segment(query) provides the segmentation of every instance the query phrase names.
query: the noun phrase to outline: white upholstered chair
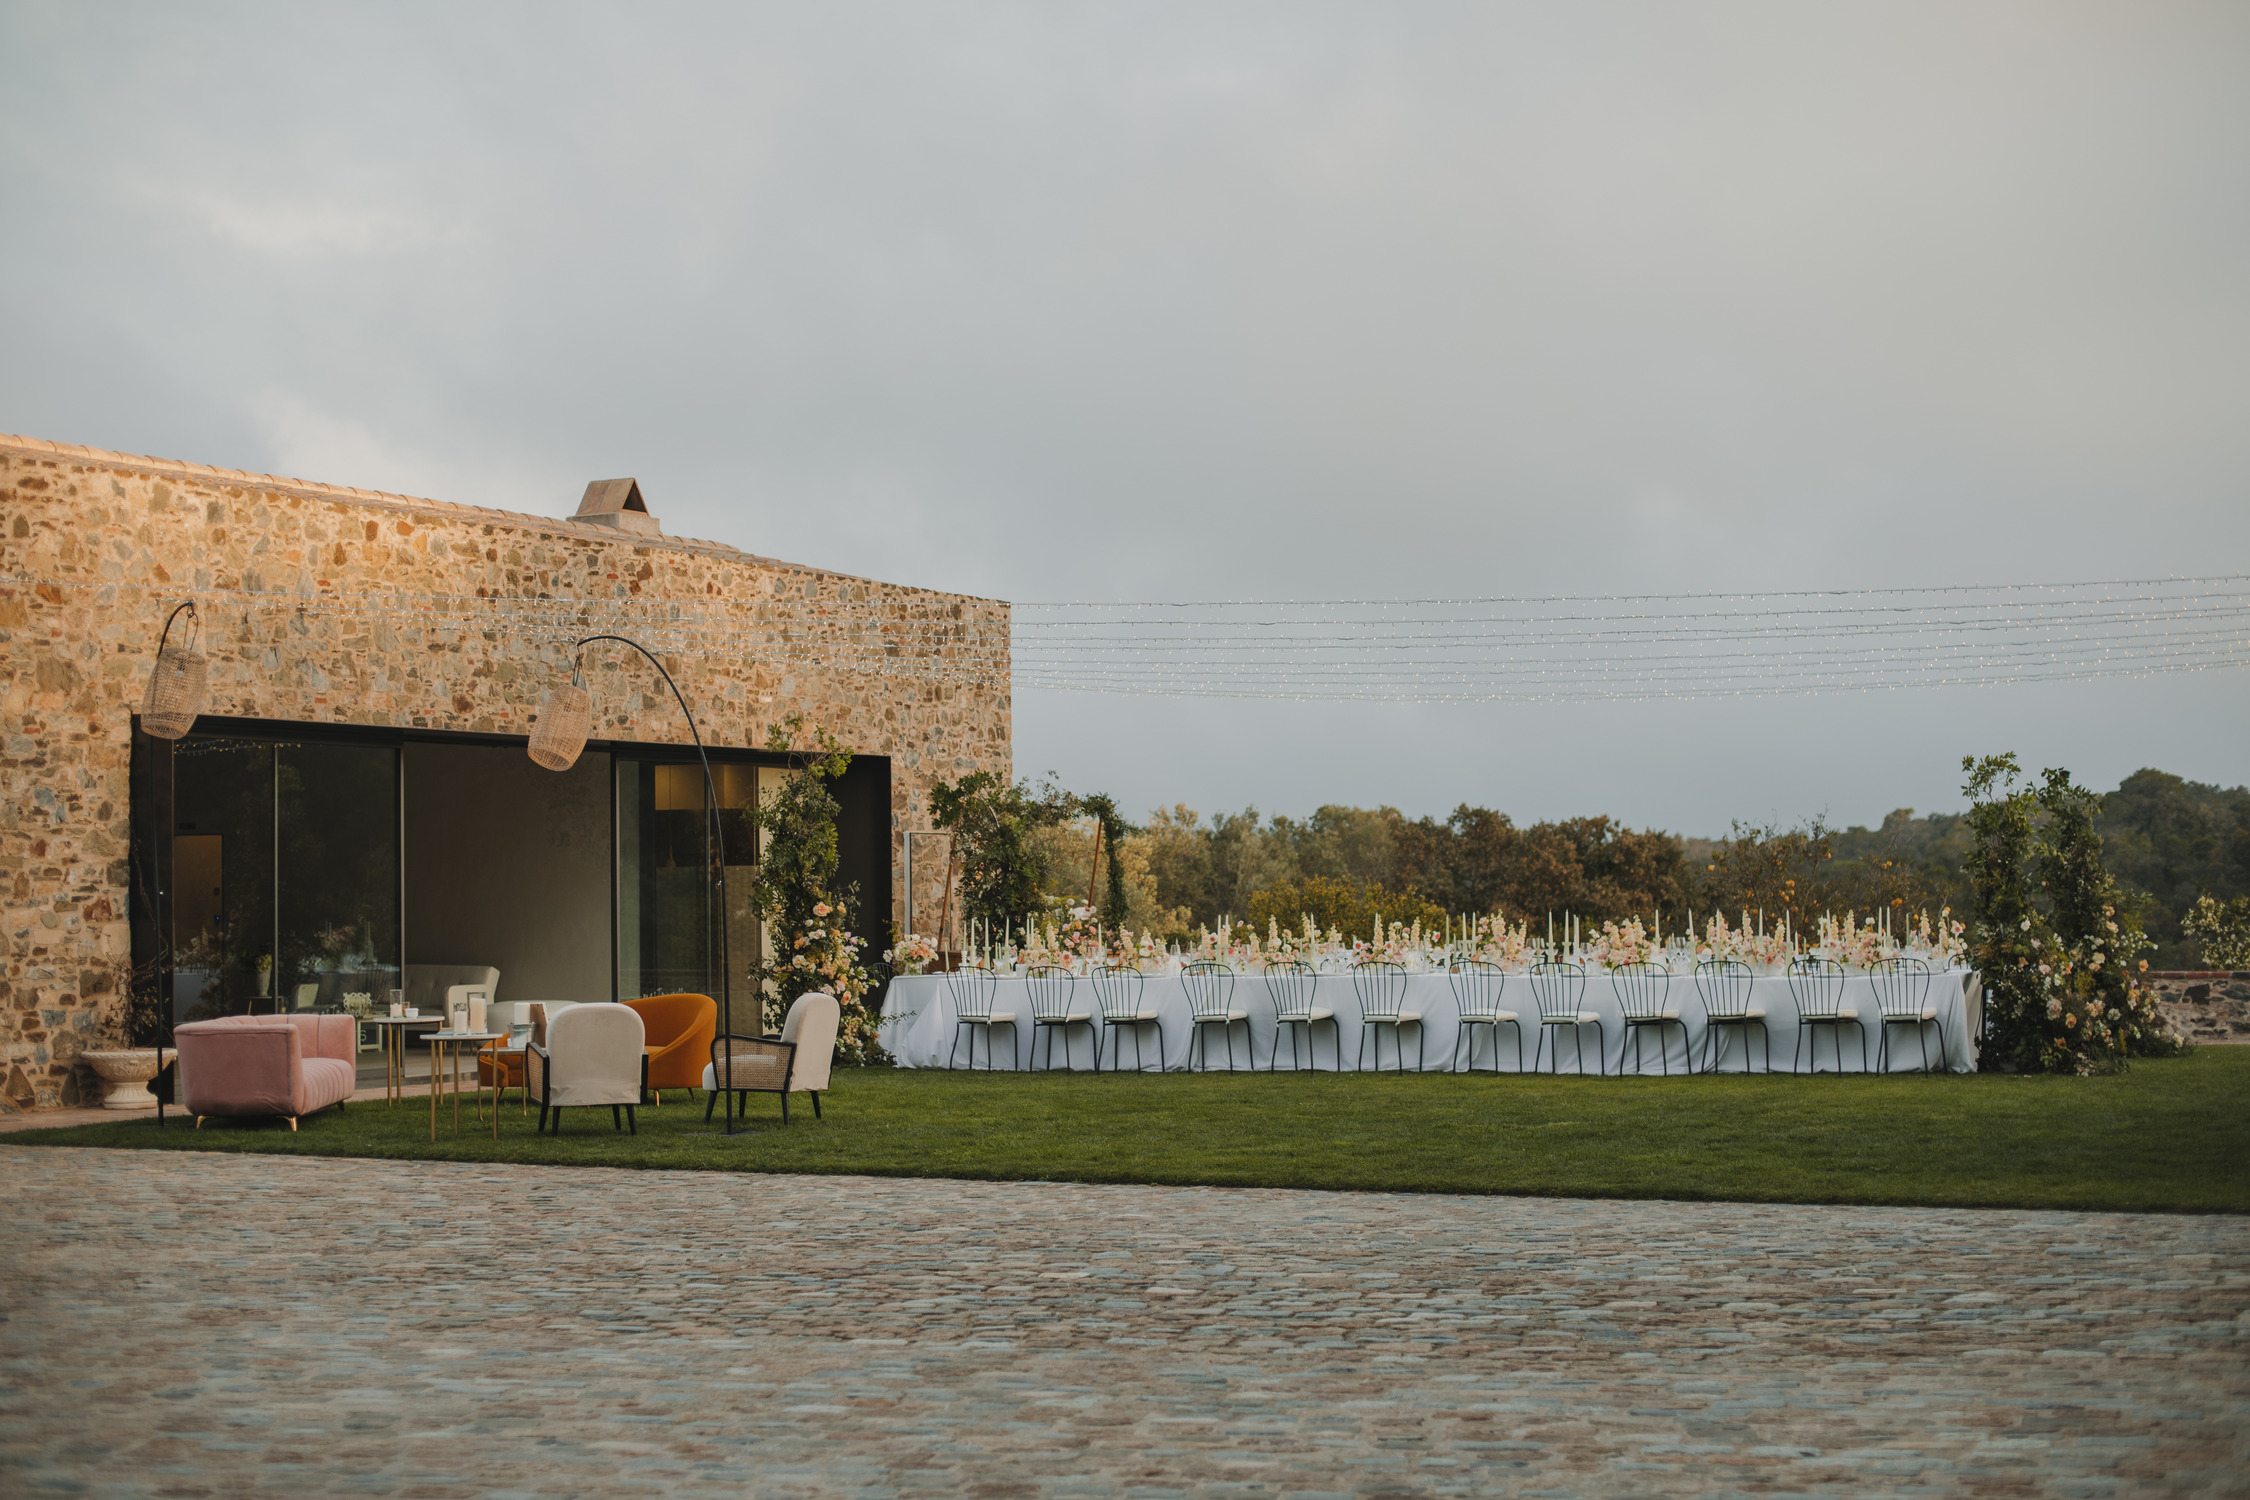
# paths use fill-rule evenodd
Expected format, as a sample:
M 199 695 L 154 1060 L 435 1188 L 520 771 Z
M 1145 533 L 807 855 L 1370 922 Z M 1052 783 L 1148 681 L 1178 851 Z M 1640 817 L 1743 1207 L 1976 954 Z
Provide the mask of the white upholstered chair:
M 775 1092 L 781 1096 L 783 1123 L 789 1122 L 789 1095 L 794 1092 L 809 1092 L 817 1118 L 821 1117 L 820 1094 L 829 1087 L 831 1067 L 840 1025 L 840 1006 L 831 994 L 816 991 L 803 994 L 791 1005 L 780 1036 L 753 1037 L 720 1035 L 712 1040 L 711 1061 L 702 1074 L 702 1086 L 709 1095 L 706 1110 L 707 1122 L 722 1092 L 731 1094 L 730 1110 L 739 1106 L 748 1092 Z M 719 1072 L 731 1054 L 731 1075 L 723 1082 Z
M 633 1111 L 642 1098 L 645 1077 L 644 1028 L 640 1014 L 623 1004 L 579 1004 L 546 1019 L 544 1042 L 532 1042 L 524 1055 L 530 1092 L 540 1106 L 540 1130 L 545 1130 L 552 1111 L 555 1133 L 559 1135 L 563 1108 L 610 1105 L 614 1123 L 637 1132 Z

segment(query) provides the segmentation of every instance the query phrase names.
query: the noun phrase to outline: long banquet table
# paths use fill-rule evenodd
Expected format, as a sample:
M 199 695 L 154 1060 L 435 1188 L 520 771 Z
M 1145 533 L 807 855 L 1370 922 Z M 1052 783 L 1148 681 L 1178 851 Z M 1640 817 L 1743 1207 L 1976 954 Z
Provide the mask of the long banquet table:
M 958 1028 L 946 975 L 896 976 L 885 1001 L 879 1038 L 902 1067 L 965 1066 L 973 1034 L 977 1068 L 988 1066 L 983 1027 Z M 1754 977 L 1749 1006 L 1764 1010 L 1773 1070 L 1863 1071 L 1858 1031 L 1819 1025 L 1802 1038 L 1788 977 L 1777 974 Z M 1142 1057 L 1149 1068 L 1227 1067 L 1220 1029 L 1212 1024 L 1198 1059 L 1188 997 L 1178 975 L 1148 974 L 1143 981 L 1142 1006 L 1158 1015 L 1162 1036 L 1160 1060 L 1155 1026 L 1142 1029 Z M 1451 1070 L 1456 1060 L 1460 1014 L 1446 973 L 1410 973 L 1402 1010 L 1420 1015 L 1422 1024 L 1399 1027 L 1407 1069 Z M 1948 1071 L 1974 1072 L 1981 994 L 1973 970 L 1957 969 L 1932 973 L 1927 1000 L 1940 1022 L 1923 1030 L 1930 1060 Z M 1389 1027 L 1363 1027 L 1350 972 L 1319 974 L 1313 1005 L 1335 1012 L 1335 1026 L 1316 1026 L 1317 1068 L 1369 1066 L 1379 1040 L 1385 1069 L 1395 1066 Z M 1248 1013 L 1246 1054 L 1243 1022 L 1232 1027 L 1237 1067 L 1305 1066 L 1305 1042 L 1276 1044 L 1275 1008 L 1261 973 L 1234 975 L 1231 1006 Z M 1698 1069 L 1706 1062 L 1706 1016 L 1692 975 L 1674 974 L 1664 1008 L 1679 1010 L 1682 1026 L 1666 1026 L 1661 1060 L 1654 1028 L 1639 1043 L 1645 1072 L 1680 1072 L 1691 1058 Z M 1556 1070 L 1574 1071 L 1572 1027 L 1542 1028 L 1526 975 L 1510 973 L 1498 1004 L 1520 1016 L 1523 1070 Z M 1585 1073 L 1635 1066 L 1618 999 L 1604 971 L 1589 969 L 1580 1006 L 1602 1018 L 1603 1061 L 1597 1066 L 1593 1026 L 1582 1027 Z M 1045 1068 L 1051 1042 L 1040 1027 L 1037 1058 L 1027 985 L 1018 977 L 1003 975 L 996 982 L 994 1011 L 1014 1013 L 1015 1066 Z M 1092 981 L 1080 976 L 1069 1009 L 1096 1015 L 1102 1067 L 1135 1065 L 1130 1028 L 1102 1026 Z M 1853 973 L 1843 997 L 1865 1028 L 1865 1070 L 1877 1068 L 1883 1030 L 1870 977 Z M 1739 1028 L 1722 1028 L 1718 1068 L 1731 1071 L 1764 1066 L 1767 1051 L 1753 1031 L 1745 1041 Z M 1519 1071 L 1513 1027 L 1497 1027 L 1497 1060 L 1482 1028 L 1473 1028 L 1474 1070 Z M 1895 1026 L 1891 1030 L 1889 1067 L 1896 1072 L 1923 1066 L 1913 1027 Z M 1072 1067 L 1089 1068 L 1094 1060 L 1086 1027 L 1072 1027 L 1067 1041 Z M 995 1023 L 990 1066 L 1011 1067 L 1008 1024 Z M 1051 1040 L 1055 1068 L 1064 1067 L 1064 1036 Z M 1541 1045 L 1541 1030 L 1564 1033 Z

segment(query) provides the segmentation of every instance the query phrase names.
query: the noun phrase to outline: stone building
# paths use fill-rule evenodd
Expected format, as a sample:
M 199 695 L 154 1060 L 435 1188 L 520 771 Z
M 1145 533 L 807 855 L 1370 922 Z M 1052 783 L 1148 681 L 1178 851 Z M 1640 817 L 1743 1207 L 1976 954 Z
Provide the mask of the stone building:
M 712 907 L 703 784 L 688 726 L 659 672 L 629 647 L 599 642 L 582 655 L 597 719 L 589 750 L 568 773 L 541 771 L 522 752 L 544 689 L 568 678 L 579 638 L 609 632 L 643 643 L 675 679 L 711 751 L 735 905 L 754 857 L 737 812 L 789 763 L 764 747 L 778 725 L 803 749 L 824 729 L 856 754 L 837 790 L 845 878 L 859 884 L 852 926 L 880 952 L 903 899 L 903 833 L 927 825 L 930 784 L 978 769 L 1012 773 L 1006 604 L 869 581 L 667 536 L 633 481 L 596 481 L 568 520 L 526 515 L 0 436 L 0 899 L 8 945 L 0 980 L 0 1111 L 69 1105 L 94 1092 L 78 1053 L 105 1040 L 137 1041 L 192 1015 L 275 1008 L 358 1008 L 430 965 L 498 967 L 501 998 L 614 999 L 681 988 L 716 993 L 715 935 L 724 920 L 738 957 L 758 941 L 754 922 Z M 142 733 L 139 713 L 166 620 L 208 656 L 209 698 L 190 735 L 174 742 Z M 932 910 L 937 871 L 917 875 Z

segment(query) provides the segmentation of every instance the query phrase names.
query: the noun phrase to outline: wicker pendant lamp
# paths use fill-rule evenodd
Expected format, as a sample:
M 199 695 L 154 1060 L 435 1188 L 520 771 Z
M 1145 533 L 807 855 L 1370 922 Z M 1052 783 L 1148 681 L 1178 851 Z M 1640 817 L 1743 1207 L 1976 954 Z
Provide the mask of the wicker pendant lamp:
M 142 709 L 142 729 L 152 737 L 176 741 L 188 733 L 207 700 L 208 662 L 199 648 L 200 617 L 192 601 L 178 605 L 167 619 Z M 174 622 L 183 611 L 189 615 L 192 627 L 181 645 L 174 646 L 168 640 Z
M 591 729 L 591 699 L 581 670 L 575 666 L 569 682 L 545 691 L 527 748 L 528 757 L 543 768 L 557 772 L 570 769 L 582 753 Z

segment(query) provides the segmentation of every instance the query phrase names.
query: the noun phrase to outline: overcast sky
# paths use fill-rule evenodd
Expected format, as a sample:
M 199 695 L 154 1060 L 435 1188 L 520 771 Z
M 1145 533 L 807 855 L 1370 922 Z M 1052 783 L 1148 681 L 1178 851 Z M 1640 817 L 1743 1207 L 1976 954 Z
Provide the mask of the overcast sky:
M 1314 5 L 49 5 L 0 0 L 1 431 L 541 513 L 568 514 L 588 478 L 635 474 L 668 531 L 884 579 L 1023 600 L 1371 597 L 2031 581 L 2250 570 L 2250 5 Z M 2147 763 L 2231 785 L 2250 777 L 2250 672 L 1689 706 L 1223 705 L 1041 693 L 1016 699 L 1016 766 L 1121 799 L 1301 813 L 1326 800 L 1440 813 L 1465 800 L 1535 818 L 1600 811 L 1696 834 L 1751 820 L 1958 807 L 1959 757 L 2007 748 L 2105 786 Z

